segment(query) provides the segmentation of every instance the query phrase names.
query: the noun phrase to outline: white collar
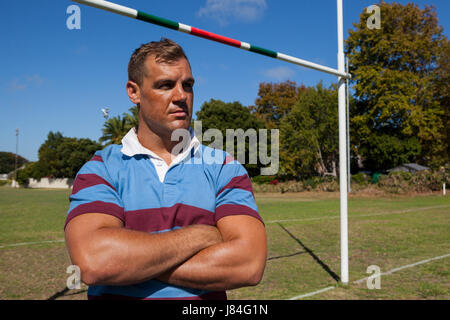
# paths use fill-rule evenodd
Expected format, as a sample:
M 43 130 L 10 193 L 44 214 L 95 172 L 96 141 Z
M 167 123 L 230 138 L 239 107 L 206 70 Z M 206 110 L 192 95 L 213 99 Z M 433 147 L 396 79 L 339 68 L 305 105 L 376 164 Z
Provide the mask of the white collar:
M 133 127 L 127 133 L 122 140 L 122 146 L 121 152 L 127 156 L 132 157 L 139 154 L 143 154 L 148 155 L 154 158 L 162 160 L 159 156 L 152 151 L 144 147 L 139 141 L 136 132 L 135 128 Z M 189 129 L 190 135 L 190 139 L 189 146 L 172 161 L 172 165 L 173 164 L 180 162 L 194 149 L 194 155 L 200 146 L 199 140 L 195 137 L 194 132 L 191 127 Z

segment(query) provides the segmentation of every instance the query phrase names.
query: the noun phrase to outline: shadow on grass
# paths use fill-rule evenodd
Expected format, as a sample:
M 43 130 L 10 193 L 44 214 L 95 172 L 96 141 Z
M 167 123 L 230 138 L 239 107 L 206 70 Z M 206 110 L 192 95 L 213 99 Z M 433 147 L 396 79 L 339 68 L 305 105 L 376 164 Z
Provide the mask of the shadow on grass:
M 315 255 L 313 251 L 307 247 L 298 239 L 288 230 L 280 223 L 277 224 L 292 238 L 298 243 L 299 243 L 302 248 L 325 270 L 336 282 L 340 282 L 340 278 L 335 272 L 331 270 L 329 266 L 324 263 L 317 255 Z
M 273 260 L 283 258 L 290 257 L 302 254 L 307 253 L 306 251 L 299 251 L 301 252 L 297 252 L 292 254 L 280 256 L 270 257 L 266 260 L 270 261 L 268 260 Z
M 87 292 L 87 290 L 81 290 L 76 292 L 68 293 L 69 289 L 67 287 L 62 290 L 58 292 L 57 292 L 46 300 L 55 300 L 59 298 L 59 297 L 68 296 L 76 295 L 82 293 Z

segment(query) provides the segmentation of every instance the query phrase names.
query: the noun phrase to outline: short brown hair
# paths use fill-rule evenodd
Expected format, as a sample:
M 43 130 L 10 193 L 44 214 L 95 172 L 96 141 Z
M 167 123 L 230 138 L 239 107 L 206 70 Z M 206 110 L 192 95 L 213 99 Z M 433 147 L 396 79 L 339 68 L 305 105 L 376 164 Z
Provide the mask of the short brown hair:
M 145 66 L 145 61 L 148 56 L 154 55 L 156 62 L 170 64 L 182 58 L 188 59 L 180 45 L 170 39 L 164 38 L 159 41 L 153 41 L 142 45 L 132 53 L 128 66 L 128 80 L 136 83 L 141 87 L 144 77 L 148 75 L 148 72 Z

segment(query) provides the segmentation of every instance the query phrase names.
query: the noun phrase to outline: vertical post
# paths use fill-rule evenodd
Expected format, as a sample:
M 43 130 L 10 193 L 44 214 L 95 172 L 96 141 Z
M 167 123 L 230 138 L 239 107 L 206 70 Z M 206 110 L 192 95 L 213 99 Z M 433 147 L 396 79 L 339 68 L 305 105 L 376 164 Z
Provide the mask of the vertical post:
M 339 118 L 339 161 L 340 173 L 339 177 L 340 181 L 340 207 L 341 259 L 341 282 L 347 285 L 349 281 L 348 270 L 348 207 L 347 198 L 348 194 L 347 189 L 347 161 L 346 124 L 345 109 L 346 101 L 345 78 L 339 76 L 338 98 L 339 108 L 338 106 Z M 344 39 L 343 24 L 343 0 L 337 0 L 337 11 L 338 33 L 338 70 L 345 73 Z
M 15 173 L 14 183 L 14 187 L 18 187 L 17 178 L 17 173 L 18 155 L 18 142 L 19 130 L 17 127 L 16 132 L 16 146 L 15 163 L 15 170 L 14 175 Z
M 351 165 L 350 144 L 350 132 L 349 119 L 350 115 L 349 110 L 349 79 L 346 79 L 346 127 L 347 133 L 346 131 L 347 141 L 347 162 L 348 190 L 349 194 L 351 191 Z M 349 64 L 347 56 L 345 59 L 346 65 L 346 72 L 349 73 Z

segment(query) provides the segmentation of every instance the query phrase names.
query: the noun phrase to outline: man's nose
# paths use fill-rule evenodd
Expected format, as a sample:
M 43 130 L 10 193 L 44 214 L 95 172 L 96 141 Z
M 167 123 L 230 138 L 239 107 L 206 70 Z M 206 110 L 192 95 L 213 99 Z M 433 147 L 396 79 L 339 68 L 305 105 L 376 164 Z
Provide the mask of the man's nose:
M 187 94 L 185 90 L 184 89 L 182 84 L 177 84 L 174 90 L 175 90 L 174 95 L 174 100 L 177 101 L 186 101 L 187 99 Z

